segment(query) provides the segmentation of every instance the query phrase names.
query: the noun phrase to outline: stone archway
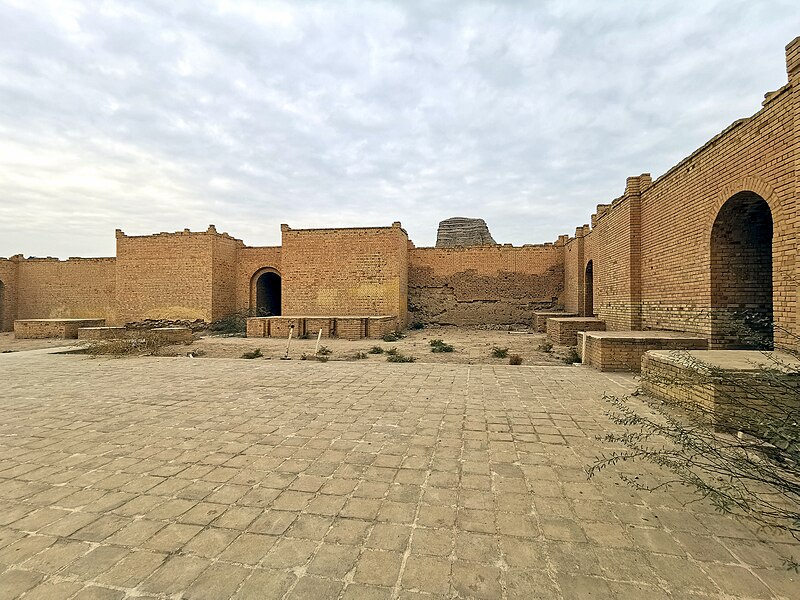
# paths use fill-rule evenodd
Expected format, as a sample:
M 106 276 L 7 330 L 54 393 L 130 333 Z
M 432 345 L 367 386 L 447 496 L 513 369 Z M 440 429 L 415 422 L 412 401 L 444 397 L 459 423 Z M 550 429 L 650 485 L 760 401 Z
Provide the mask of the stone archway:
M 585 267 L 584 290 L 584 316 L 594 317 L 593 278 L 593 261 L 589 260 Z
M 719 209 L 711 230 L 710 250 L 711 268 L 711 348 L 772 348 L 774 343 L 773 320 L 772 244 L 773 240 L 773 219 L 769 205 L 763 197 L 751 191 L 742 191 L 731 196 Z
M 271 268 L 264 268 L 255 273 L 251 280 L 251 312 L 257 316 L 281 316 L 281 278 L 279 273 L 275 270 Z

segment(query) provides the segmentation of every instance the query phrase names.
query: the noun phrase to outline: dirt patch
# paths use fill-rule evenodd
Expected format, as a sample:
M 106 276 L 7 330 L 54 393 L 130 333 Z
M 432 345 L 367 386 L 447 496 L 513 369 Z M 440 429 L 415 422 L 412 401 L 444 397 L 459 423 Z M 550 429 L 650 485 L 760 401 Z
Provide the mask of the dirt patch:
M 468 364 L 507 364 L 509 355 L 520 355 L 525 365 L 564 365 L 556 354 L 542 352 L 536 348 L 545 340 L 544 334 L 530 333 L 515 333 L 451 327 L 430 327 L 420 330 L 409 330 L 399 341 L 322 339 L 319 345 L 328 349 L 327 360 L 387 361 L 387 351 L 394 349 L 404 356 L 413 356 L 416 362 Z M 245 353 L 260 349 L 263 357 L 255 360 L 279 359 L 286 354 L 287 341 L 283 339 L 230 337 L 203 335 L 190 345 L 181 345 L 166 347 L 159 354 L 163 356 L 185 356 L 190 353 L 203 358 L 239 358 Z M 308 339 L 292 339 L 288 357 L 294 360 L 313 356 L 316 343 L 316 338 Z M 442 340 L 453 347 L 453 352 L 432 352 L 431 340 Z M 492 356 L 494 348 L 509 349 L 505 358 L 496 358 Z M 383 349 L 384 353 L 369 353 L 376 346 Z

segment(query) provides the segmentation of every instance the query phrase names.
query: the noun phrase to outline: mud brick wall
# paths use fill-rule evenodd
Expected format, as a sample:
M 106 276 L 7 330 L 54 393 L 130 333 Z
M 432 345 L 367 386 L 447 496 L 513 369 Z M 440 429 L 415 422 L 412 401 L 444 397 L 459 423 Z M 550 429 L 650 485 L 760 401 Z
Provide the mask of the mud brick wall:
M 283 315 L 319 315 L 397 316 L 404 326 L 407 318 L 408 236 L 397 222 L 392 227 L 295 230 L 283 224 L 281 257 Z
M 146 236 L 128 236 L 117 230 L 116 298 L 117 306 L 117 324 L 146 319 L 200 319 L 211 321 L 233 308 L 235 289 L 235 247 L 244 246 L 241 242 L 224 234 L 219 234 L 211 227 L 205 232 L 193 232 L 163 233 Z
M 212 320 L 228 315 L 237 311 L 238 253 L 243 246 L 241 241 L 228 236 L 217 235 L 212 237 Z
M 17 284 L 17 275 L 18 269 L 17 262 L 20 257 L 15 257 L 12 259 L 0 259 L 0 331 L 11 331 L 13 328 L 13 322 L 16 318 L 18 289 Z
M 64 261 L 52 258 L 14 259 L 16 266 L 16 285 L 17 303 L 14 319 L 70 318 L 98 318 L 113 319 L 115 314 L 114 297 L 115 293 L 115 258 L 72 258 Z
M 563 246 L 559 243 L 518 247 L 496 245 L 465 248 L 415 248 L 410 251 L 409 286 L 409 303 L 412 321 L 434 324 L 467 325 L 507 325 L 533 322 L 534 311 L 556 307 L 561 304 L 564 288 Z
M 794 86 L 783 89 L 768 99 L 763 109 L 751 118 L 737 122 L 660 178 L 642 196 L 642 323 L 644 327 L 690 331 L 710 335 L 710 308 L 712 304 L 711 234 L 715 218 L 726 201 L 739 192 L 754 192 L 766 200 L 771 210 L 774 227 L 772 240 L 774 319 L 779 326 L 797 334 L 797 282 L 798 188 L 795 176 L 795 161 L 785 159 L 792 154 L 798 155 L 797 135 L 793 128 L 797 118 L 800 90 Z

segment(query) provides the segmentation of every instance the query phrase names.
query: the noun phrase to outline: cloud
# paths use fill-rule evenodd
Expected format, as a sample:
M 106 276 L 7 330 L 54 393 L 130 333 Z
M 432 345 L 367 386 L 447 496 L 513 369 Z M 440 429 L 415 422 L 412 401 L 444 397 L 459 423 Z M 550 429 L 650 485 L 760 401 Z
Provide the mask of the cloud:
M 279 244 L 281 222 L 297 227 L 381 225 L 400 219 L 417 245 L 433 245 L 438 220 L 457 215 L 485 218 L 496 240 L 518 244 L 551 241 L 587 221 L 595 205 L 620 195 L 626 176 L 648 171 L 656 177 L 736 119 L 757 112 L 764 93 L 785 83 L 783 47 L 799 30 L 792 3 L 702 2 L 682 7 L 672 2 L 330 2 L 277 2 L 230 0 L 214 2 L 6 2 L 0 6 L 0 257 L 20 252 L 36 255 L 112 255 L 115 227 L 136 235 L 187 227 L 204 230 L 210 222 L 253 245 Z

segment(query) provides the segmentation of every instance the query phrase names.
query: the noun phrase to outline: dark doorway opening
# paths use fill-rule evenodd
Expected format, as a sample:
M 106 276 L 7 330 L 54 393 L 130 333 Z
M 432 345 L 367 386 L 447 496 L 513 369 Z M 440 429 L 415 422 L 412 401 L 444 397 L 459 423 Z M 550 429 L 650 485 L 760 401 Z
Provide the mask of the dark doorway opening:
M 281 316 L 281 278 L 277 273 L 271 272 L 266 272 L 258 276 L 256 283 L 256 310 L 257 316 Z
M 771 349 L 774 343 L 773 320 L 772 254 L 773 221 L 770 209 L 763 197 L 751 192 L 740 192 L 729 199 L 721 208 L 712 227 L 711 242 L 711 346 L 718 348 L 743 349 L 748 348 Z
M 585 287 L 584 310 L 584 315 L 590 317 L 594 316 L 593 287 L 593 261 L 589 260 L 586 266 L 585 273 Z

